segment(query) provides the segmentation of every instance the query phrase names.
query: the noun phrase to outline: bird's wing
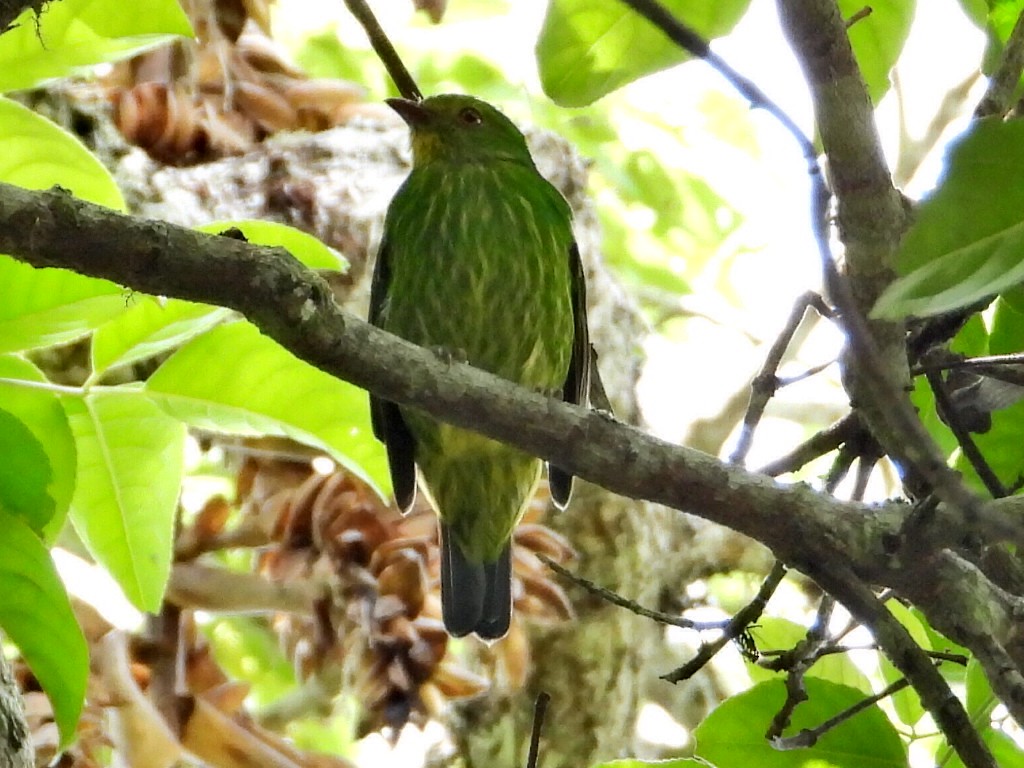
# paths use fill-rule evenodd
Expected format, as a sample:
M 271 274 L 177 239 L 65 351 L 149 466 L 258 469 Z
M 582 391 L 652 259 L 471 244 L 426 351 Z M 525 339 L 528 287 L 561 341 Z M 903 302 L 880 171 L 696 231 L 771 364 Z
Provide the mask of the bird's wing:
M 575 404 L 586 405 L 589 386 L 591 358 L 587 317 L 585 276 L 577 244 L 573 242 L 569 251 L 569 260 L 571 283 L 571 295 L 574 323 L 574 336 L 570 363 L 563 389 L 563 400 Z M 568 503 L 572 488 L 573 475 L 549 464 L 549 483 L 552 499 L 558 506 L 563 507 Z
M 374 435 L 385 444 L 396 503 L 403 512 L 407 512 L 414 502 L 416 490 L 415 453 L 415 442 L 397 406 L 393 403 L 370 394 L 371 419 Z M 369 322 L 377 327 L 381 326 L 390 281 L 389 248 L 385 237 L 378 252 L 371 285 Z

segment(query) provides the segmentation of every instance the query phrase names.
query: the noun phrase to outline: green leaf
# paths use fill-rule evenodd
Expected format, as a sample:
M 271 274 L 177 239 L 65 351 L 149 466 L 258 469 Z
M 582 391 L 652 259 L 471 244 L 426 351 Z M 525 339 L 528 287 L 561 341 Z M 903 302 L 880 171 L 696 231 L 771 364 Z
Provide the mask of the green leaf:
M 161 365 L 145 385 L 149 396 L 170 414 L 195 427 L 243 435 L 269 434 L 287 436 L 326 451 L 337 461 L 379 489 L 390 490 L 390 480 L 384 450 L 373 436 L 370 424 L 367 392 L 333 377 L 300 360 L 245 321 L 217 327 L 186 344 Z
M 902 741 L 890 722 L 877 706 L 870 707 L 823 735 L 812 748 L 777 752 L 762 735 L 785 700 L 785 687 L 783 681 L 768 681 L 723 702 L 694 730 L 695 756 L 708 760 L 719 768 L 800 768 L 804 766 L 847 768 L 881 767 L 906 768 L 907 756 Z M 795 710 L 788 733 L 814 727 L 864 700 L 864 694 L 856 689 L 808 676 L 804 682 L 810 699 L 802 703 Z
M 36 522 L 43 526 L 42 533 L 47 540 L 54 538 L 64 524 L 75 484 L 76 464 L 76 449 L 73 435 L 59 397 L 52 391 L 31 384 L 46 384 L 46 378 L 31 362 L 12 355 L 0 356 L 0 380 L 6 379 L 11 381 L 0 381 L 0 406 L 19 420 L 38 443 L 46 461 L 47 479 L 43 489 L 45 501 L 40 505 L 38 518 L 28 519 L 30 523 Z M 12 505 L 7 511 L 17 511 Z
M 20 104 L 0 96 L 0 180 L 23 188 L 37 190 L 59 185 L 82 199 L 120 211 L 126 210 L 123 198 L 112 176 L 100 162 L 78 139 L 55 124 Z M 7 36 L 0 36 L 0 47 Z
M 902 276 L 882 294 L 871 314 L 881 318 L 897 318 L 909 315 L 925 316 L 966 306 L 982 298 L 1008 290 L 1024 280 L 1024 185 L 1018 183 L 1024 171 L 1024 122 L 986 119 L 974 123 L 974 129 L 951 150 L 941 185 L 916 211 L 915 223 L 904 238 L 897 260 Z
M 918 413 L 922 423 L 947 457 L 952 455 L 958 448 L 958 442 L 947 425 L 940 420 L 936 409 L 934 395 L 925 377 L 919 376 L 914 379 L 914 389 L 911 395 L 911 400 Z M 982 318 L 978 315 L 973 315 L 951 342 L 950 350 L 970 357 L 987 354 L 989 333 Z
M 19 650 L 50 699 L 64 747 L 72 741 L 84 701 L 88 671 L 88 649 L 66 593 L 43 543 L 24 521 L 11 515 L 0 506 L 0 528 L 3 532 L 0 549 L 0 626 Z
M 97 329 L 91 341 L 91 353 L 94 376 L 117 366 L 127 365 L 165 352 L 204 332 L 231 316 L 231 310 L 174 299 L 163 300 L 142 295 L 134 305 Z
M 290 226 L 270 221 L 256 220 L 240 220 L 236 221 L 219 221 L 195 227 L 199 231 L 217 235 L 227 230 L 239 229 L 252 244 L 285 248 L 298 260 L 311 269 L 347 271 L 349 263 L 343 256 L 312 235 Z
M 1001 768 L 1024 768 L 1024 752 L 1009 735 L 1001 731 L 996 730 L 991 727 L 981 727 L 979 731 L 985 744 L 991 751 L 997 765 Z M 957 753 L 952 752 L 950 759 L 944 764 L 944 768 L 964 768 L 964 764 Z
M 651 23 L 623 4 L 607 0 L 550 0 L 536 49 L 539 71 L 545 93 L 558 104 L 568 107 L 584 106 L 640 77 L 685 61 L 691 57 Z M 663 5 L 707 41 L 730 31 L 746 10 L 750 0 L 669 0 Z
M 1020 435 L 1024 427 L 1024 402 L 1018 402 L 991 412 L 991 427 L 983 433 L 974 434 L 973 439 L 988 464 L 1002 482 L 1007 485 L 1013 485 L 1024 473 L 1024 454 L 1020 449 Z M 987 348 L 978 353 L 994 355 L 1019 352 L 1024 346 L 1024 314 L 1018 309 L 1020 289 L 1015 289 L 1007 293 L 1008 301 L 1000 298 L 995 302 Z M 984 487 L 970 463 L 961 453 L 957 457 L 955 466 L 974 487 L 984 493 Z
M 970 21 L 980 28 L 984 28 L 987 22 L 988 10 L 988 6 L 986 0 L 958 0 L 962 10 Z
M 48 3 L 38 21 L 30 11 L 24 12 L 17 21 L 18 26 L 0 36 L 0 92 L 29 88 L 49 79 L 68 76 L 81 67 L 126 58 L 180 36 L 192 36 L 191 26 L 179 3 L 174 0 L 134 0 L 128 14 L 120 0 L 61 0 Z
M 250 617 L 230 616 L 216 619 L 204 628 L 216 661 L 226 673 L 235 679 L 242 680 L 251 685 L 248 697 L 257 709 L 277 701 L 296 686 L 295 667 L 282 650 L 278 636 L 262 621 Z
M 987 722 L 993 710 L 999 702 L 992 690 L 983 667 L 975 657 L 971 657 L 967 665 L 966 688 L 966 704 L 968 713 L 973 723 Z
M 866 675 L 850 660 L 848 654 L 829 654 L 820 659 L 809 669 L 808 674 L 814 677 L 856 688 L 866 695 L 872 694 L 872 686 Z M 807 628 L 788 620 L 776 617 L 763 617 L 751 631 L 759 650 L 785 650 L 793 647 L 807 636 Z M 773 679 L 780 679 L 784 673 L 769 670 L 747 661 L 746 666 L 752 680 L 756 682 Z
M 24 350 L 75 340 L 122 311 L 125 305 L 124 290 L 111 282 L 84 277 L 65 270 L 34 268 L 5 256 L 0 256 L 0 352 Z M 11 100 L 0 98 L 0 180 L 31 189 L 42 189 L 58 184 L 86 200 L 124 211 L 124 202 L 110 174 L 79 141 L 52 123 Z M 7 36 L 0 36 L 0 46 Z
M 38 534 L 54 514 L 53 500 L 48 497 L 46 490 L 52 475 L 47 456 L 42 446 L 25 424 L 6 410 L 0 408 L 0 507 L 19 517 Z
M 110 282 L 84 277 L 62 269 L 37 269 L 6 256 L 0 256 L 0 353 L 38 348 L 68 342 L 79 338 L 125 310 L 126 294 L 122 288 Z
M 1009 37 L 1014 26 L 1024 7 L 1022 0 L 988 0 L 989 9 L 988 14 L 988 21 L 998 40 L 1005 44 Z
M 690 758 L 680 758 L 664 760 L 643 760 L 628 758 L 595 764 L 592 768 L 685 768 L 690 765 L 699 768 L 710 768 L 706 761 Z
M 78 444 L 78 484 L 72 501 L 71 518 L 79 535 L 93 557 L 107 568 L 134 605 L 145 611 L 158 611 L 171 566 L 173 524 L 183 468 L 185 429 L 146 398 L 140 389 L 118 388 L 96 389 L 78 397 L 67 396 L 62 399 Z
M 905 725 L 914 726 L 925 715 L 925 710 L 916 691 L 911 687 L 902 689 L 890 697 L 895 713 Z M 925 650 L 931 650 L 930 642 L 931 638 L 925 629 L 920 619 L 907 607 L 893 598 L 886 603 L 886 607 L 910 634 L 916 643 Z M 904 675 L 883 655 L 881 661 L 881 673 L 887 685 L 901 679 Z
M 848 36 L 873 104 L 878 104 L 890 87 L 890 72 L 897 61 L 909 34 L 915 13 L 916 0 L 889 0 L 885 2 L 871 4 L 871 13 L 855 22 L 849 29 Z M 843 17 L 848 18 L 865 7 L 863 0 L 839 0 L 838 4 Z

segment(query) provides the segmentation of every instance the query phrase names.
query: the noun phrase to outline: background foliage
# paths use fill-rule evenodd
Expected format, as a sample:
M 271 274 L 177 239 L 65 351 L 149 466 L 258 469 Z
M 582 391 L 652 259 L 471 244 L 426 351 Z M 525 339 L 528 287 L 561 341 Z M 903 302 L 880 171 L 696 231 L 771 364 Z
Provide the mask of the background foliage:
M 86 694 L 87 644 L 48 551 L 55 544 L 78 548 L 106 569 L 135 608 L 155 613 L 164 607 L 182 488 L 223 487 L 226 471 L 185 457 L 190 432 L 290 438 L 332 458 L 384 497 L 389 490 L 382 451 L 370 434 L 364 393 L 305 364 L 224 309 L 130 293 L 117 285 L 58 270 L 39 271 L 0 256 L 0 527 L 0 627 L 48 696 L 64 747 L 73 740 Z M 448 46 L 481 19 L 513 15 L 510 3 L 454 3 L 442 28 L 416 19 L 405 45 L 423 91 L 463 90 L 508 105 L 510 114 L 564 134 L 592 163 L 591 191 L 601 218 L 606 258 L 659 334 L 648 347 L 684 341 L 721 322 L 750 259 L 763 254 L 765 231 L 754 210 L 772 181 L 763 126 L 727 91 L 700 89 L 684 126 L 670 107 L 660 111 L 618 89 L 688 58 L 622 4 L 552 0 L 536 37 L 537 81 L 548 98 L 531 94 L 528 114 L 521 107 L 524 87 L 503 56 Z M 984 314 L 965 324 L 951 347 L 958 354 L 995 355 L 1019 352 L 1024 340 L 1024 306 L 1020 292 L 1024 207 L 1017 179 L 1022 169 L 1020 123 L 977 121 L 947 154 L 941 184 L 920 204 L 897 261 L 901 275 L 874 309 L 878 318 L 951 312 L 996 297 Z M 909 752 L 926 761 L 958 765 L 911 690 L 886 698 L 802 751 L 776 752 L 761 735 L 785 696 L 779 675 L 734 659 L 736 674 L 750 686 L 715 709 L 667 765 L 905 765 Z M 144 11 L 126 15 L 118 2 L 64 0 L 0 37 L 0 91 L 27 89 L 153 48 L 191 31 L 185 14 L 172 0 L 147 0 Z M 122 211 L 126 205 L 112 177 L 78 138 L 14 100 L 0 99 L 0 180 L 39 190 L 58 184 L 78 196 Z M 262 621 L 213 619 L 204 629 L 219 662 L 231 674 L 248 680 L 250 701 L 258 708 L 295 687 L 295 677 Z M 790 729 L 813 726 L 895 681 L 897 674 L 876 651 L 822 657 L 807 673 L 808 702 L 800 707 Z M 850 39 L 873 102 L 883 101 L 914 20 L 931 12 L 909 0 L 890 0 L 850 27 Z M 330 29 L 315 32 L 281 19 L 298 61 L 312 76 L 357 80 L 377 99 L 390 93 L 375 59 Z M 1004 386 L 980 407 L 990 424 L 975 437 L 997 478 L 1010 490 L 1024 474 L 1022 384 L 1003 379 Z M 1003 766 L 1023 764 L 1019 730 L 999 707 L 976 663 L 942 666 Z M 210 222 L 208 233 L 236 226 L 251 242 L 282 246 L 311 269 L 345 271 L 345 259 L 307 234 L 265 221 Z M 750 11 L 747 2 L 674 1 L 668 7 L 709 39 L 724 36 Z M 760 648 L 788 648 L 803 637 L 811 618 L 797 593 L 754 631 Z M 40 351 L 90 338 L 85 382 L 71 386 L 48 378 L 37 363 Z M 1023 4 L 964 2 L 964 13 L 988 35 L 989 63 L 1006 42 Z M 291 736 L 304 745 L 347 753 L 355 748 L 342 727 L 311 717 L 292 724 Z M 925 423 L 959 469 L 979 483 L 923 385 L 914 394 Z M 919 615 L 895 602 L 891 608 L 926 649 L 956 651 Z M 705 584 L 707 604 L 727 605 L 731 589 L 747 593 L 742 579 Z M 741 181 L 708 173 L 702 152 L 744 170 Z M 684 297 L 696 288 L 718 292 L 725 299 L 699 307 Z M 821 423 L 795 415 L 788 434 L 810 435 Z M 144 380 L 116 377 L 141 362 L 153 366 Z M 769 289 L 797 294 L 803 287 L 783 279 Z M 836 353 L 827 336 L 810 356 Z M 838 3 L 847 18 L 862 10 L 858 2 Z M 892 470 L 875 475 L 879 490 L 887 492 Z M 518 34 L 512 42 L 521 53 L 535 42 Z M 359 706 L 352 699 L 338 708 L 339 719 Z M 723 411 L 727 435 L 738 419 Z M 629 759 L 606 766 L 645 765 Z

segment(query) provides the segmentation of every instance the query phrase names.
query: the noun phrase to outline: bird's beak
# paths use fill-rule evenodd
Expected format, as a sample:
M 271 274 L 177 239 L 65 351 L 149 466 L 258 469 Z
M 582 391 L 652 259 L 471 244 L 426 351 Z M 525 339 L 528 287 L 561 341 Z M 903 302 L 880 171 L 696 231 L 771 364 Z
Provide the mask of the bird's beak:
M 425 125 L 429 120 L 430 114 L 428 110 L 424 109 L 420 102 L 401 98 L 391 98 L 384 100 L 406 123 L 411 129 Z

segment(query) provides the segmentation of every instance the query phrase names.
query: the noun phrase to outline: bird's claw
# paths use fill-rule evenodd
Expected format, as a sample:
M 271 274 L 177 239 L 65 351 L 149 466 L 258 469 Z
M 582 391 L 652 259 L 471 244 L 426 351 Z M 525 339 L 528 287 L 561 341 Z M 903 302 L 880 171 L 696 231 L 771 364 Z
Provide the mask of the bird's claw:
M 443 346 L 435 346 L 430 348 L 433 353 L 442 361 L 450 366 L 454 363 L 468 363 L 468 356 L 465 350 L 460 348 L 454 348 Z

